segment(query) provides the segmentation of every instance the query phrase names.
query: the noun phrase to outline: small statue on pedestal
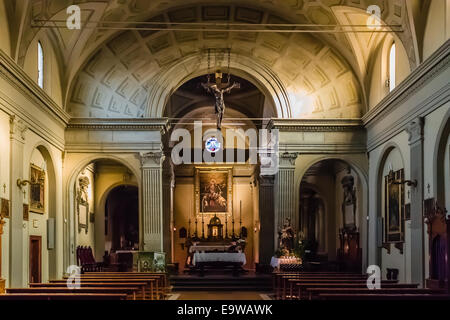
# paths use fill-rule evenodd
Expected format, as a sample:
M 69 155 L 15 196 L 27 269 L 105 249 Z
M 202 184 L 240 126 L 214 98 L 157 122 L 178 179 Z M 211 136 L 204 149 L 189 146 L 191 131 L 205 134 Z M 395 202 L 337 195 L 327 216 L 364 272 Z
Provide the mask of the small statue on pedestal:
M 295 233 L 291 225 L 291 220 L 288 218 L 286 218 L 282 229 L 278 232 L 279 236 L 279 248 L 283 251 L 289 253 L 294 249 L 294 243 Z

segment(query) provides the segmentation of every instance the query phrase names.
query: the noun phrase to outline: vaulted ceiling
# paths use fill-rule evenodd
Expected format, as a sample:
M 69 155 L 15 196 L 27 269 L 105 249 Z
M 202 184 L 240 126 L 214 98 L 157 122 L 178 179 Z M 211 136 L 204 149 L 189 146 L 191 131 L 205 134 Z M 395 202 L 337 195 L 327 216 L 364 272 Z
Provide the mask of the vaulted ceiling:
M 36 20 L 42 19 L 63 20 L 67 17 L 65 10 L 72 2 L 82 7 L 82 21 L 133 22 L 155 21 L 162 22 L 223 22 L 261 24 L 296 23 L 338 26 L 345 23 L 352 14 L 361 21 L 367 20 L 366 8 L 373 3 L 381 7 L 383 22 L 387 24 L 401 24 L 405 31 L 397 34 L 407 51 L 411 67 L 417 63 L 404 0 L 323 0 L 319 1 L 293 0 L 218 0 L 211 2 L 192 0 L 169 1 L 165 0 L 108 0 L 86 1 L 52 0 L 35 0 L 30 3 L 15 50 L 19 64 L 23 64 L 29 44 L 39 32 L 45 32 L 52 41 L 60 61 L 65 107 L 74 117 L 129 117 L 162 116 L 164 109 L 155 105 L 154 98 L 158 93 L 163 105 L 168 102 L 171 94 L 185 82 L 206 72 L 206 50 L 210 48 L 231 48 L 234 68 L 237 74 L 257 84 L 260 74 L 239 73 L 238 63 L 245 57 L 274 77 L 265 81 L 273 86 L 272 91 L 285 98 L 289 107 L 280 117 L 331 118 L 358 118 L 367 110 L 367 76 L 371 52 L 383 36 L 374 33 L 350 36 L 346 33 L 291 33 L 257 32 L 228 32 L 224 26 L 222 31 L 192 31 L 104 30 L 84 24 L 82 30 L 69 30 L 65 28 L 36 28 Z M 224 56 L 214 57 L 215 66 L 226 64 Z M 113 23 L 96 23 L 95 26 L 115 27 Z M 139 27 L 135 22 L 126 26 Z

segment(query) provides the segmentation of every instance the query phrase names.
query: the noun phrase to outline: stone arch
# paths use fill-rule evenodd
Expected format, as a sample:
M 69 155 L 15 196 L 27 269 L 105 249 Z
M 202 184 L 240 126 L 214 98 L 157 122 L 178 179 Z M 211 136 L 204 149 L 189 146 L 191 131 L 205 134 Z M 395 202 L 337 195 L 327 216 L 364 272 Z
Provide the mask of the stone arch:
M 376 219 L 382 217 L 383 209 L 382 203 L 383 201 L 383 192 L 382 188 L 383 182 L 383 170 L 387 159 L 393 150 L 397 150 L 400 155 L 401 159 L 402 167 L 405 168 L 405 160 L 400 147 L 396 142 L 390 141 L 383 148 L 380 154 L 381 155 L 377 164 L 376 171 L 376 189 L 372 191 L 376 193 L 375 197 L 376 201 L 375 205 Z M 376 254 L 376 261 L 377 265 L 382 266 L 382 249 L 377 247 Z M 378 239 L 377 240 L 378 235 L 375 233 L 375 245 L 377 245 Z M 373 222 L 377 224 L 377 221 Z M 406 171 L 405 174 L 406 177 Z
M 433 182 L 434 180 L 433 190 L 435 190 L 435 195 L 436 199 L 440 206 L 445 206 L 446 199 L 445 190 L 445 177 L 444 162 L 446 161 L 445 157 L 445 153 L 447 146 L 446 144 L 449 138 L 450 134 L 450 108 L 446 113 L 442 122 L 439 129 L 433 153 Z M 450 208 L 447 208 L 448 211 Z
M 64 207 L 65 213 L 65 220 L 67 221 L 64 230 L 64 246 L 65 250 L 64 259 L 64 268 L 66 269 L 69 265 L 76 264 L 75 255 L 75 247 L 77 239 L 77 233 L 75 229 L 76 224 L 75 221 L 75 200 L 74 195 L 76 178 L 85 167 L 91 163 L 100 160 L 112 160 L 119 163 L 131 171 L 138 181 L 139 199 L 143 198 L 142 197 L 140 174 L 139 170 L 128 161 L 118 156 L 110 154 L 96 154 L 84 158 L 76 163 L 70 171 L 65 180 L 64 196 L 67 200 Z M 142 212 L 140 202 L 139 205 L 139 216 L 141 217 Z
M 104 226 L 105 208 L 106 202 L 111 192 L 112 191 L 116 188 L 122 186 L 132 186 L 138 188 L 138 194 L 140 189 L 139 187 L 139 183 L 123 182 L 117 182 L 112 184 L 105 190 L 101 196 L 97 206 L 96 207 L 96 211 L 97 215 L 98 213 L 102 214 L 103 219 L 96 219 L 96 225 L 95 223 L 96 230 L 98 230 L 97 225 L 101 225 Z M 98 245 L 98 239 L 96 236 L 96 245 Z M 104 238 L 104 233 L 103 232 L 100 236 Z M 139 220 L 139 230 L 141 222 L 139 218 Z
M 46 170 L 48 186 L 46 191 L 49 195 L 48 199 L 48 218 L 51 218 L 55 220 L 54 238 L 55 249 L 48 251 L 48 276 L 50 280 L 58 276 L 58 256 L 62 250 L 61 245 L 57 240 L 59 235 L 57 231 L 61 230 L 57 226 L 62 223 L 62 217 L 57 214 L 57 197 L 51 195 L 55 195 L 58 187 L 57 176 L 57 172 L 55 166 L 55 161 L 52 153 L 50 152 L 51 148 L 47 142 L 43 141 L 37 141 L 32 148 L 26 163 L 29 168 L 34 151 L 37 150 L 41 155 L 43 157 L 47 167 Z
M 318 155 L 307 155 L 310 157 L 306 161 L 302 161 L 301 156 L 297 158 L 295 172 L 295 203 L 296 205 L 295 212 L 299 213 L 299 201 L 301 181 L 307 170 L 312 166 L 324 160 L 332 160 L 341 161 L 348 164 L 357 174 L 362 187 L 362 207 L 360 216 L 356 218 L 359 218 L 360 234 L 363 235 L 360 239 L 360 246 L 362 249 L 362 269 L 365 270 L 368 264 L 369 240 L 369 232 L 367 216 L 368 216 L 369 200 L 369 190 L 368 169 L 363 167 L 365 161 L 360 159 L 361 157 L 365 157 L 365 155 L 322 155 Z
M 176 89 L 189 80 L 207 73 L 208 71 L 206 58 L 200 53 L 187 57 L 161 73 L 157 77 L 157 83 L 149 89 L 149 105 L 146 116 L 150 117 L 161 117 L 168 99 Z M 231 54 L 230 71 L 234 74 L 250 81 L 274 104 L 277 116 L 281 118 L 289 118 L 291 115 L 289 98 L 285 87 L 277 75 L 269 68 L 247 56 Z M 190 72 L 194 64 L 200 61 L 194 72 Z

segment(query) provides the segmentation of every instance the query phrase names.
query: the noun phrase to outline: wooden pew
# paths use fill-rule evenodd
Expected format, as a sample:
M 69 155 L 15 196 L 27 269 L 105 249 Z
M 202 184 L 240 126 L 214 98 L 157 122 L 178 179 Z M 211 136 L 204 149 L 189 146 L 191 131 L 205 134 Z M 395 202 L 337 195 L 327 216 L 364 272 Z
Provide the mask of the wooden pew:
M 318 299 L 320 294 L 342 294 L 340 295 L 349 294 L 444 294 L 446 290 L 438 290 L 419 288 L 402 288 L 393 286 L 395 287 L 386 288 L 386 287 L 380 289 L 372 290 L 365 288 L 328 288 L 311 288 L 309 287 L 304 290 L 308 296 L 309 300 Z
M 7 288 L 5 293 L 31 294 L 39 293 L 52 294 L 56 293 L 79 294 L 125 294 L 128 300 L 136 300 L 136 292 L 140 289 L 137 287 L 92 287 L 88 288 L 72 289 L 65 287 L 35 287 L 31 288 Z
M 316 283 L 324 282 L 333 283 L 331 282 L 344 283 L 357 282 L 366 283 L 368 278 L 364 276 L 350 277 L 343 277 L 333 276 L 331 277 L 323 277 L 319 278 L 315 277 L 299 277 L 301 278 L 293 277 L 288 277 L 282 278 L 281 285 L 281 299 L 285 299 L 288 293 L 292 296 L 295 283 L 300 282 L 318 282 Z
M 135 285 L 139 283 L 145 283 L 145 296 L 151 300 L 154 300 L 158 298 L 158 287 L 157 289 L 158 284 L 157 279 L 150 279 L 152 278 L 143 279 L 139 278 L 127 279 L 120 278 L 122 279 L 100 278 L 101 279 L 95 278 L 85 279 L 81 278 L 80 281 L 81 287 L 86 283 L 96 283 L 102 285 L 105 283 L 125 283 L 131 286 Z M 67 283 L 67 280 L 50 280 L 49 283 Z
M 281 293 L 283 292 L 285 293 L 287 283 L 286 280 L 290 278 L 316 278 L 320 279 L 329 278 L 340 278 L 344 277 L 349 278 L 362 278 L 366 279 L 368 275 L 364 275 L 352 273 L 346 273 L 330 272 L 324 273 L 318 272 L 311 273 L 313 272 L 298 272 L 294 273 L 274 273 L 273 276 L 274 288 L 276 299 L 280 299 L 283 294 Z
M 290 297 L 292 297 L 294 292 L 294 287 L 298 284 L 302 284 L 307 283 L 311 284 L 320 283 L 333 284 L 331 283 L 340 284 L 354 283 L 366 286 L 367 284 L 367 279 L 361 278 L 363 279 L 352 279 L 332 278 L 328 279 L 326 278 L 322 279 L 310 278 L 305 278 L 303 279 L 287 279 L 287 285 L 283 289 L 282 295 L 281 299 L 286 299 L 287 293 L 288 292 Z M 398 282 L 395 280 L 382 280 L 380 285 L 389 284 L 395 284 Z
M 166 273 L 159 273 L 139 272 L 141 273 L 133 272 L 90 272 L 81 275 L 82 278 L 112 278 L 116 279 L 117 278 L 121 279 L 121 278 L 125 279 L 132 278 L 153 278 L 158 279 L 158 292 L 163 300 L 170 289 L 169 284 L 168 277 Z
M 0 301 L 30 300 L 126 300 L 127 294 L 110 294 L 102 293 L 104 294 L 74 293 L 13 293 L 9 293 L 5 294 L 0 294 Z
M 157 299 L 165 299 L 167 292 L 170 289 L 166 287 L 166 283 L 165 276 L 160 274 L 159 275 L 155 274 L 127 274 L 123 275 L 117 274 L 108 275 L 108 274 L 97 273 L 95 274 L 84 274 L 80 275 L 80 279 L 101 279 L 99 280 L 108 279 L 112 279 L 116 280 L 119 279 L 125 282 L 131 279 L 133 280 L 138 279 L 152 279 L 156 280 L 155 287 L 155 292 Z
M 441 300 L 450 301 L 450 295 L 446 294 L 319 294 L 319 299 L 322 300 L 390 300 L 408 300 L 406 301 L 415 300 Z
M 119 275 L 144 275 L 142 276 L 149 275 L 158 276 L 162 278 L 164 282 L 164 286 L 169 287 L 169 278 L 167 273 L 163 272 L 86 272 L 85 275 L 106 275 L 110 276 Z
M 134 294 L 137 300 L 146 300 L 146 288 L 147 282 L 135 283 L 131 285 L 128 283 L 104 283 L 106 282 L 98 283 L 80 283 L 80 289 L 93 288 L 129 288 L 131 287 L 136 289 Z M 30 288 L 67 288 L 67 284 L 64 282 L 59 283 L 29 283 Z M 74 290 L 79 290 L 78 288 Z

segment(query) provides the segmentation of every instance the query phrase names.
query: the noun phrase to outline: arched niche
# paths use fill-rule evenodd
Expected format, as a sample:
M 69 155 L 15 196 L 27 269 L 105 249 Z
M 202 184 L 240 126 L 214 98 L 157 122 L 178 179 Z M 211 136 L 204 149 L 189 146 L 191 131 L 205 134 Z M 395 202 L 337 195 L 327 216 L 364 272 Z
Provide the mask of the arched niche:
M 61 217 L 57 215 L 56 191 L 57 186 L 55 164 L 51 154 L 46 143 L 38 143 L 32 150 L 29 160 L 26 164 L 25 173 L 28 180 L 32 180 L 31 173 L 32 167 L 37 170 L 41 169 L 45 176 L 43 188 L 44 194 L 44 208 L 41 210 L 35 210 L 30 202 L 31 201 L 30 188 L 25 189 L 27 197 L 25 202 L 28 204 L 28 217 L 27 217 L 29 233 L 31 235 L 42 236 L 42 246 L 41 250 L 42 260 L 41 259 L 42 280 L 52 279 L 58 276 L 58 255 L 61 249 L 60 245 L 57 240 L 59 235 L 57 224 L 61 222 Z M 55 223 L 53 231 L 47 230 L 47 219 L 53 219 Z M 50 249 L 47 244 L 47 239 L 49 232 L 53 233 L 53 245 Z M 37 225 L 32 221 L 38 221 Z
M 386 234 L 387 213 L 386 209 L 387 185 L 387 177 L 391 171 L 396 174 L 403 171 L 404 180 L 406 175 L 404 157 L 399 146 L 392 142 L 385 146 L 382 155 L 377 172 L 377 200 L 376 204 L 377 212 L 377 225 L 381 228 L 380 224 L 382 220 L 382 234 L 377 234 L 377 243 L 374 245 L 383 244 L 377 251 L 377 264 L 380 266 L 382 274 L 386 278 L 387 268 L 394 269 L 399 269 L 399 281 L 406 281 L 408 274 L 407 266 L 405 262 L 405 255 L 408 250 L 408 244 L 409 242 L 406 227 L 405 216 L 398 216 L 398 222 L 403 234 L 397 245 L 391 241 L 387 241 Z M 400 187 L 403 188 L 403 198 L 399 204 L 405 208 L 404 203 L 409 202 L 408 191 L 405 187 Z M 404 210 L 399 207 L 399 210 Z

